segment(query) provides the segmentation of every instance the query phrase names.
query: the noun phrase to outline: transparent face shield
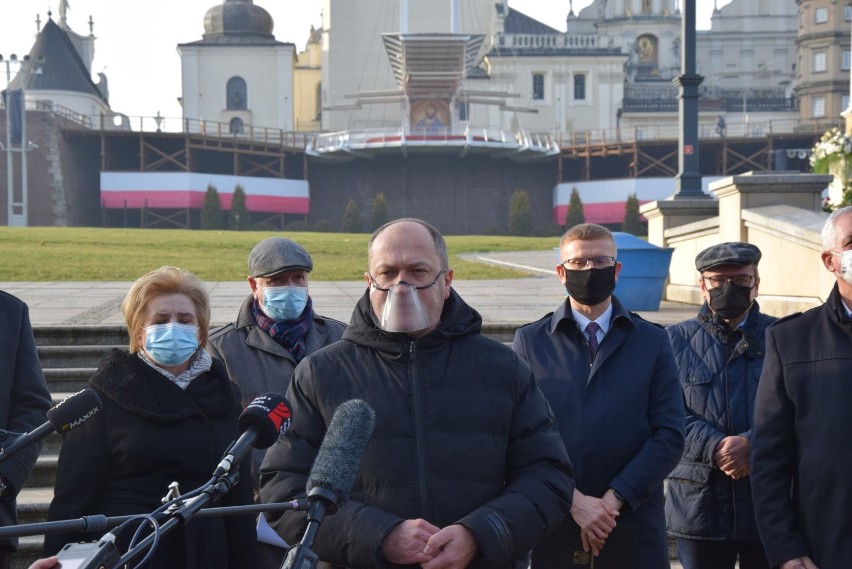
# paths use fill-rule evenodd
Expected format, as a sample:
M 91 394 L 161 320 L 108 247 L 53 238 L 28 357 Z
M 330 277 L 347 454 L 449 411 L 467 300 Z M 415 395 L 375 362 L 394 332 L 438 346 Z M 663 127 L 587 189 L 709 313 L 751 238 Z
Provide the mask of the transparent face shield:
M 431 325 L 430 319 L 420 299 L 419 291 L 431 288 L 448 269 L 444 269 L 438 273 L 430 283 L 418 286 L 403 280 L 384 287 L 380 286 L 372 276 L 368 273 L 371 283 L 371 294 L 374 292 L 387 294 L 384 304 L 379 324 L 382 329 L 388 332 L 411 333 L 426 329 Z

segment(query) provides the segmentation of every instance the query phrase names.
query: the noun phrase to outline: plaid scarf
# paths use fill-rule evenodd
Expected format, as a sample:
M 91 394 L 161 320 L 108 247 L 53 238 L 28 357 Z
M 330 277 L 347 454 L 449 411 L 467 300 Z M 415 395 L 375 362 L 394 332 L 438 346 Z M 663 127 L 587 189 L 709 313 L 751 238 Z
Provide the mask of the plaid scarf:
M 302 315 L 298 319 L 280 321 L 276 321 L 268 317 L 262 310 L 255 299 L 251 306 L 251 311 L 259 327 L 270 335 L 274 340 L 288 351 L 298 364 L 307 354 L 305 344 L 305 337 L 312 325 L 313 318 L 312 301 L 309 297 Z

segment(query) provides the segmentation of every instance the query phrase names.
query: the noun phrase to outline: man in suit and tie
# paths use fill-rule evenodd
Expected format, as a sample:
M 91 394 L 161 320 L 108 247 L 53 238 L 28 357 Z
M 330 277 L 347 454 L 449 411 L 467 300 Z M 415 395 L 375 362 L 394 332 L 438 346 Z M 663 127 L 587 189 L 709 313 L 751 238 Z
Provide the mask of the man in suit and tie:
M 612 556 L 623 556 L 640 569 L 669 568 L 664 511 L 663 480 L 678 463 L 684 442 L 684 407 L 671 345 L 665 330 L 626 310 L 613 294 L 621 267 L 614 238 L 609 230 L 599 225 L 581 223 L 567 231 L 560 241 L 560 262 L 555 271 L 570 296 L 552 313 L 517 330 L 512 348 L 529 362 L 538 383 L 552 407 L 560 431 L 575 468 L 576 485 L 571 513 L 555 531 L 533 550 L 532 569 L 562 569 L 587 563 L 590 555 L 602 555 L 594 566 L 605 566 L 607 557 L 619 567 L 628 567 Z

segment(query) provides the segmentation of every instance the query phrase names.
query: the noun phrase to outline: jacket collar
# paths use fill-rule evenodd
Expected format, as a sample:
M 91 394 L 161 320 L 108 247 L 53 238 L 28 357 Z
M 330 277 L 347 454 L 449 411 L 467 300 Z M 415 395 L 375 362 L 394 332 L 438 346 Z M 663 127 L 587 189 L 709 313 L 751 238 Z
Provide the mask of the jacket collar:
M 612 312 L 609 329 L 622 328 L 629 332 L 635 328 L 631 313 L 623 306 L 615 295 L 611 296 Z M 577 324 L 572 314 L 569 299 L 566 297 L 565 301 L 558 307 L 556 311 L 552 314 L 550 326 L 550 333 L 554 334 L 560 326 L 577 329 Z
M 706 302 L 701 306 L 697 318 L 708 333 L 717 338 L 723 344 L 731 344 L 730 360 L 744 354 L 751 358 L 762 358 L 765 352 L 765 343 L 764 330 L 765 324 L 761 328 L 761 316 L 759 304 L 755 299 L 751 306 L 744 324 L 733 330 L 723 321 L 713 314 Z
M 232 386 L 220 361 L 213 359 L 211 370 L 195 378 L 186 389 L 182 389 L 152 368 L 135 354 L 129 354 L 113 348 L 105 354 L 98 369 L 90 380 L 90 384 L 102 392 L 120 407 L 132 413 L 163 422 L 171 422 L 198 415 L 220 415 L 238 410 Z
M 234 329 L 245 329 L 247 345 L 260 350 L 266 351 L 279 356 L 293 359 L 291 354 L 285 348 L 279 344 L 266 332 L 259 327 L 251 311 L 251 307 L 254 301 L 253 295 L 248 295 L 241 305 L 234 325 Z M 324 318 L 314 312 L 313 325 L 307 334 L 305 340 L 307 353 L 312 353 L 325 344 L 325 337 L 328 332 L 324 325 Z
M 851 333 L 852 333 L 852 321 L 849 317 L 844 304 L 840 295 L 837 283 L 835 283 L 829 296 L 825 303 L 829 309 L 833 317 L 837 323 Z
M 744 323 L 733 331 L 726 323 L 713 313 L 706 301 L 702 305 L 699 310 L 698 318 L 711 333 L 722 336 L 727 338 L 734 331 L 739 330 L 748 336 L 755 336 L 757 332 L 760 313 L 759 303 L 754 299 L 748 311 L 748 315 Z

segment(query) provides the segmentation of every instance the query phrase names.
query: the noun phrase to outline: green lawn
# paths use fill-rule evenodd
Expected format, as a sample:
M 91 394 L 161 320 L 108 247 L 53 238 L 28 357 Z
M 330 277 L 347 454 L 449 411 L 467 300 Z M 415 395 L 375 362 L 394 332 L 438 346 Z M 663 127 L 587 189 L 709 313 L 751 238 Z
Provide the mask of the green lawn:
M 220 231 L 134 229 L 35 227 L 30 228 L 0 227 L 0 281 L 132 281 L 148 271 L 163 265 L 174 265 L 192 271 L 205 281 L 240 281 L 246 277 L 248 252 L 259 240 L 276 235 L 285 235 L 301 243 L 313 257 L 315 268 L 311 276 L 314 280 L 360 280 L 366 269 L 366 247 L 369 234 L 248 232 Z M 548 250 L 559 244 L 557 237 L 447 236 L 447 242 L 456 279 L 514 278 L 528 275 L 520 272 L 462 260 L 457 255 L 467 253 L 501 251 Z

